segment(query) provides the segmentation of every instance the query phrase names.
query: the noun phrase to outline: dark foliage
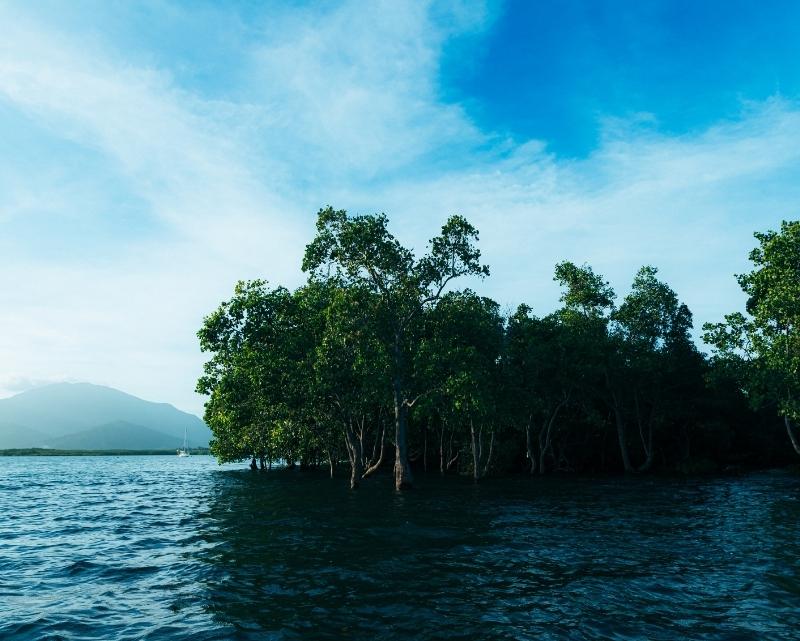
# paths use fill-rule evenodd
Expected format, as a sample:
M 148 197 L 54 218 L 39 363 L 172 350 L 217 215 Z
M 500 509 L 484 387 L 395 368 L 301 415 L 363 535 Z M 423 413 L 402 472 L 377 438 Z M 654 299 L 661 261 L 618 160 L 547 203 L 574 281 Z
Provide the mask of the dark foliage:
M 540 318 L 525 304 L 505 318 L 496 302 L 451 285 L 460 276 L 488 276 L 476 246 L 478 233 L 463 217 L 452 217 L 419 260 L 390 233 L 385 215 L 351 217 L 330 208 L 320 211 L 316 237 L 307 248 L 303 268 L 309 272 L 308 284 L 293 292 L 258 281 L 237 284 L 234 295 L 207 318 L 199 334 L 202 350 L 211 354 L 197 390 L 209 395 L 204 418 L 213 430 L 212 452 L 222 461 L 252 459 L 253 468 L 273 465 L 329 466 L 332 477 L 338 465 L 347 464 L 352 487 L 383 467 L 393 468 L 398 489 L 411 483 L 412 470 L 468 474 L 477 480 L 491 474 L 705 472 L 792 463 L 783 418 L 795 418 L 793 365 L 794 308 L 780 298 L 794 293 L 796 275 L 780 262 L 784 283 L 777 290 L 763 274 L 765 260 L 779 261 L 767 251 L 752 255 L 760 269 L 738 279 L 751 295 L 752 320 L 742 314 L 730 314 L 725 324 L 706 326 L 706 337 L 717 349 L 711 359 L 699 351 L 691 337 L 692 313 L 650 265 L 638 270 L 629 294 L 619 302 L 611 286 L 589 266 L 563 262 L 555 267 L 555 279 L 563 288 L 562 307 Z M 797 226 L 756 237 L 775 253 L 796 251 Z

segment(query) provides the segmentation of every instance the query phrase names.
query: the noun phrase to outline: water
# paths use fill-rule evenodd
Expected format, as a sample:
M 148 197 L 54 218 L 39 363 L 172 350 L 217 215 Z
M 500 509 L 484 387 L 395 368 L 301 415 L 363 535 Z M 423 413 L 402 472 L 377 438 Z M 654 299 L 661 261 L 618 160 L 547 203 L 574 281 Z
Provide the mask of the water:
M 0 458 L 0 640 L 66 639 L 560 639 L 797 639 L 800 628 L 800 477 L 784 473 L 706 480 L 544 479 L 488 482 L 478 487 L 458 479 L 423 478 L 419 489 L 406 494 L 393 493 L 388 479 L 375 479 L 354 493 L 347 490 L 346 481 L 295 472 L 252 473 L 241 466 L 220 467 L 209 457 Z

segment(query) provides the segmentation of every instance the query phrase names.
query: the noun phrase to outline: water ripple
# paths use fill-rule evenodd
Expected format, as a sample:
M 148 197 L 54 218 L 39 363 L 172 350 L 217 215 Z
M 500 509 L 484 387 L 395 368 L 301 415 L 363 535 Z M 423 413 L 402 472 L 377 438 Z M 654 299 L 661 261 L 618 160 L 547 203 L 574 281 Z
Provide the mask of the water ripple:
M 378 478 L 351 494 L 344 479 L 330 482 L 322 476 L 280 471 L 264 474 L 218 466 L 206 457 L 109 457 L 41 459 L 0 458 L 0 638 L 5 640 L 82 639 L 377 639 L 796 639 L 800 616 L 800 478 L 781 473 L 699 480 L 523 479 L 474 485 L 458 479 L 422 479 L 420 489 L 407 494 L 393 494 L 388 479 Z

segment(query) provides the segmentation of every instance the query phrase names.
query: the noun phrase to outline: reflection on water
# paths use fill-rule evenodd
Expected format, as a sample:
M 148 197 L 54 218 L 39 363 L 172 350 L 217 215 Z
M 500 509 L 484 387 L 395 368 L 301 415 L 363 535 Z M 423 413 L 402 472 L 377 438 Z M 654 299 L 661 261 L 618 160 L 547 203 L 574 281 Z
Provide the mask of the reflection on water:
M 782 473 L 690 481 L 634 479 L 525 479 L 474 484 L 456 479 L 423 478 L 420 488 L 404 495 L 392 492 L 390 479 L 377 479 L 350 493 L 345 482 L 298 472 L 252 473 L 248 470 L 219 468 L 206 457 L 112 457 L 84 459 L 0 459 L 0 639 L 345 639 L 676 639 L 795 639 L 800 621 L 800 478 Z

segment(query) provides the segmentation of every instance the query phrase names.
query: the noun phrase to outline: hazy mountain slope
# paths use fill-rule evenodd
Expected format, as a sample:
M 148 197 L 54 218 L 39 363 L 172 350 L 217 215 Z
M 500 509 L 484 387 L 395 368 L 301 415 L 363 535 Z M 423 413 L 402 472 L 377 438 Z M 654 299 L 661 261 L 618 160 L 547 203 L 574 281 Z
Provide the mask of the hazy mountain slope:
M 191 446 L 206 446 L 210 437 L 210 430 L 198 417 L 181 411 L 169 404 L 146 401 L 112 388 L 84 383 L 60 383 L 32 389 L 7 399 L 0 399 L 0 426 L 8 424 L 25 427 L 33 432 L 48 435 L 51 441 L 59 437 L 77 433 L 113 423 L 124 422 L 140 426 L 176 438 L 181 442 L 186 428 Z M 39 445 L 40 441 L 17 446 L 28 447 Z
M 143 426 L 123 421 L 118 421 L 46 441 L 48 446 L 57 449 L 87 449 L 91 450 L 124 449 L 136 450 L 147 449 L 158 449 L 171 450 L 180 447 L 182 443 L 182 439 L 159 432 Z
M 0 449 L 23 448 L 41 446 L 48 440 L 49 436 L 43 433 L 32 429 L 26 426 L 0 422 Z

